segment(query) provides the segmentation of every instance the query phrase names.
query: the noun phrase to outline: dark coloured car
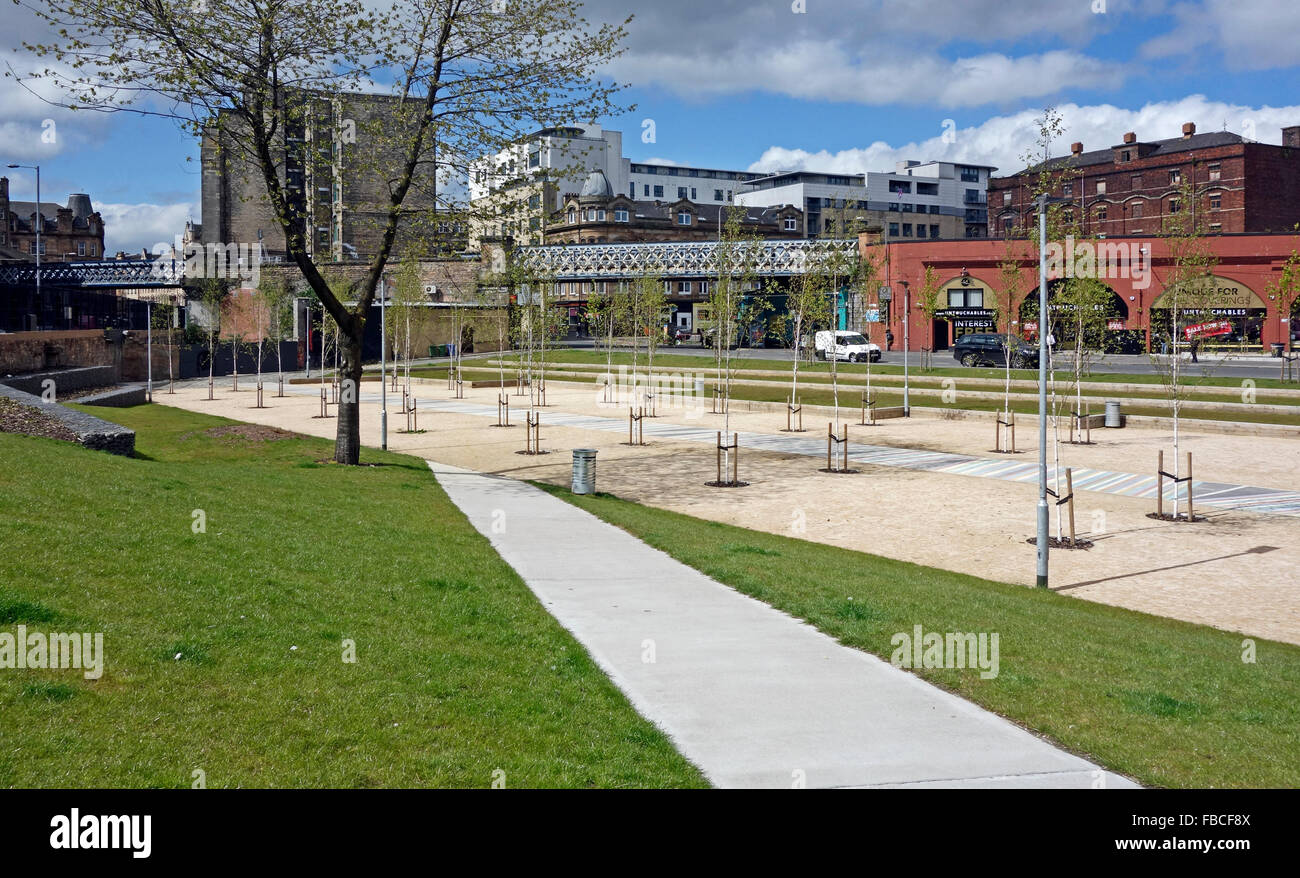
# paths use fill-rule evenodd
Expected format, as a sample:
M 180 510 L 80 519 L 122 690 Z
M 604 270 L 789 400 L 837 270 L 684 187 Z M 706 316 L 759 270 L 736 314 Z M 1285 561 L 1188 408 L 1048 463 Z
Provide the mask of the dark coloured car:
M 1007 336 L 988 333 L 973 333 L 962 336 L 954 343 L 952 350 L 954 358 L 963 365 L 968 367 L 987 366 L 1004 366 L 1007 362 Z M 1010 365 L 1014 368 L 1035 368 L 1038 364 L 1038 348 L 1016 336 L 1011 336 Z

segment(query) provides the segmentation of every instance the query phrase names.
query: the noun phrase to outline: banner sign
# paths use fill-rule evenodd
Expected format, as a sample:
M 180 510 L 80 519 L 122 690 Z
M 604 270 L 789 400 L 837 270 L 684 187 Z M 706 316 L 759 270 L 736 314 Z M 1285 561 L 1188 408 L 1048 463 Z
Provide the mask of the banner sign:
M 1231 322 L 1227 320 L 1220 320 L 1187 326 L 1184 330 L 1187 339 L 1209 337 L 1232 334 L 1233 328 Z
M 866 309 L 865 323 L 880 323 L 880 312 L 878 308 L 872 307 Z
M 1119 331 L 1124 330 L 1125 326 L 1123 319 L 1113 319 L 1107 321 L 1107 329 L 1110 331 Z

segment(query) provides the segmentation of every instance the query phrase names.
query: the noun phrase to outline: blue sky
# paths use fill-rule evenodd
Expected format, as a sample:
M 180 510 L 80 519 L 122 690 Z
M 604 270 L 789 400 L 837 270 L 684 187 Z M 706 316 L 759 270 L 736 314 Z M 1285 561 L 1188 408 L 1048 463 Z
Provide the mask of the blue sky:
M 1281 126 L 1300 123 L 1299 3 L 1258 0 L 802 0 L 736 0 L 588 0 L 586 16 L 591 22 L 634 16 L 625 54 L 608 73 L 632 86 L 625 97 L 637 110 L 602 123 L 622 131 L 628 157 L 735 169 L 813 168 L 846 172 L 887 169 L 901 158 L 967 160 L 1015 170 L 1033 141 L 1032 120 L 1047 103 L 1060 107 L 1068 129 L 1057 152 L 1078 139 L 1089 149 L 1110 146 L 1130 129 L 1146 140 L 1177 136 L 1182 122 L 1194 121 L 1202 132 L 1226 127 L 1265 142 L 1279 142 Z M 63 202 L 72 191 L 87 191 L 106 216 L 109 249 L 136 249 L 170 239 L 197 210 L 199 183 L 196 143 L 169 123 L 122 114 L 98 117 L 53 110 L 8 79 L 0 80 L 0 162 L 40 162 L 45 200 Z M 4 50 L 42 33 L 29 14 L 6 4 Z M 13 198 L 32 198 L 30 172 L 8 170 Z M 41 140 L 42 122 L 54 118 L 58 136 L 52 144 Z M 641 142 L 642 122 L 654 120 L 656 142 Z M 31 62 L 18 53 L 3 52 L 16 70 Z

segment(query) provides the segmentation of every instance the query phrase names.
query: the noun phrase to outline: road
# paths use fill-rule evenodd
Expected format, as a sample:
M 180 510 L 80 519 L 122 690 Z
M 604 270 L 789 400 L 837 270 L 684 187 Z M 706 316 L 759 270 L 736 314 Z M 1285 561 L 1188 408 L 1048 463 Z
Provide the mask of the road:
M 1186 363 L 1187 374 L 1194 376 L 1206 374 L 1212 377 L 1247 378 L 1280 378 L 1280 364 L 1277 359 L 1265 356 L 1251 355 L 1223 358 L 1201 355 L 1199 364 Z M 1093 373 L 1154 374 L 1157 369 L 1147 356 L 1108 354 L 1090 363 L 1089 368 Z M 788 349 L 774 348 L 746 348 L 740 355 L 746 359 L 790 362 L 791 353 Z M 701 347 L 696 343 L 658 349 L 662 353 L 712 357 L 712 349 Z M 947 368 L 961 368 L 949 351 L 942 351 L 935 355 L 935 365 Z M 904 354 L 896 350 L 883 353 L 881 362 L 888 365 L 903 366 Z M 593 349 L 595 343 L 589 339 L 566 339 L 562 344 L 577 349 Z M 913 352 L 909 359 L 913 366 L 919 365 L 919 353 Z M 1300 372 L 1299 362 L 1296 371 Z

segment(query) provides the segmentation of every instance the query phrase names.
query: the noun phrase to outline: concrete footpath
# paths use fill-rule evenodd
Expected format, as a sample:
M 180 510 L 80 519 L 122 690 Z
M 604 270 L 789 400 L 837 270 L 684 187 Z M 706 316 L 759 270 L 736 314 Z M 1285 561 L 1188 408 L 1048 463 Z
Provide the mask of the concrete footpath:
M 846 647 L 808 625 L 722 585 L 584 511 L 518 480 L 482 474 L 432 462 L 430 466 L 449 496 L 520 575 L 547 609 L 581 642 L 637 709 L 671 736 L 678 749 L 720 787 L 820 787 L 1131 788 L 1136 784 L 1049 744 L 1009 722 L 866 653 Z

